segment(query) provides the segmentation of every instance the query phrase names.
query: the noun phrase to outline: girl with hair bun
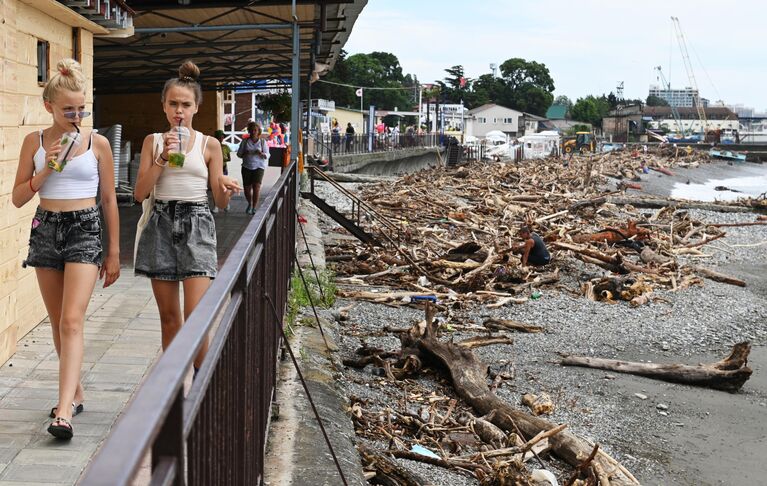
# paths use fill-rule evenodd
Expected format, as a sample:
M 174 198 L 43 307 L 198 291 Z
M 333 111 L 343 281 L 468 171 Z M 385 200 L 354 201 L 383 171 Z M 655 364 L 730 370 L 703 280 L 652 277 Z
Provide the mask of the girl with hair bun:
M 70 58 L 58 62 L 57 70 L 43 89 L 43 102 L 53 121 L 50 127 L 28 134 L 23 140 L 11 201 L 19 209 L 39 194 L 39 205 L 32 220 L 28 256 L 22 265 L 34 267 L 43 300 L 51 322 L 54 345 L 59 358 L 59 403 L 50 411 L 51 423 L 47 431 L 58 438 L 69 439 L 73 436 L 72 417 L 83 411 L 84 390 L 80 382 L 80 374 L 83 358 L 83 330 L 85 313 L 97 279 L 104 279 L 103 287 L 109 287 L 119 276 L 119 220 L 114 184 L 113 156 L 108 140 L 94 131 L 80 128 L 82 120 L 91 114 L 85 110 L 86 82 L 80 64 Z M 103 213 L 106 221 L 109 244 L 105 259 L 101 236 L 101 219 L 95 197 L 99 191 Z
M 222 149 L 219 140 L 192 129 L 192 121 L 202 101 L 202 89 L 197 81 L 200 71 L 192 61 L 186 61 L 180 68 L 178 77 L 167 80 L 162 91 L 161 102 L 170 129 L 164 133 L 149 134 L 144 140 L 134 196 L 139 201 L 144 201 L 144 214 L 139 222 L 140 233 L 136 243 L 135 273 L 149 277 L 160 314 L 162 337 L 162 348 L 166 349 L 205 293 L 217 271 L 217 248 L 215 223 L 208 204 L 207 187 L 211 188 L 215 205 L 222 209 L 227 206 L 232 195 L 242 189 L 236 181 L 223 173 Z M 206 339 L 194 362 L 195 374 L 201 365 L 209 345 Z M 179 296 L 179 282 L 183 283 L 183 314 Z

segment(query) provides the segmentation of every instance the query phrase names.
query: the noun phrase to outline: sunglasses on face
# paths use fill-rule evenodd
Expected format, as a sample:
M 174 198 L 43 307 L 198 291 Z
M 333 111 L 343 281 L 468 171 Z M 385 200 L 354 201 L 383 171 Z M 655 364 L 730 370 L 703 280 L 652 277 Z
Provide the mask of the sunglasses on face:
M 91 116 L 91 112 L 85 111 L 65 111 L 62 115 L 68 119 L 74 119 L 78 117 L 81 119 Z

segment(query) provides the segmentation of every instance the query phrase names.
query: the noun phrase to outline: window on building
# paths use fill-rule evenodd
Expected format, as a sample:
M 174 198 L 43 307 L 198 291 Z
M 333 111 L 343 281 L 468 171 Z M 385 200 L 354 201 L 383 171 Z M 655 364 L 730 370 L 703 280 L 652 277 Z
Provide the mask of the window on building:
M 493 124 L 497 124 L 498 122 L 498 118 L 493 118 Z
M 487 123 L 487 119 L 484 117 L 478 117 L 477 120 L 478 123 L 483 124 Z
M 39 39 L 37 41 L 37 75 L 38 83 L 44 83 L 48 81 L 49 77 L 49 42 Z
M 72 31 L 72 59 L 77 60 L 75 61 L 81 62 L 81 29 L 73 26 Z
M 514 123 L 513 118 L 503 118 L 503 124 L 512 124 Z

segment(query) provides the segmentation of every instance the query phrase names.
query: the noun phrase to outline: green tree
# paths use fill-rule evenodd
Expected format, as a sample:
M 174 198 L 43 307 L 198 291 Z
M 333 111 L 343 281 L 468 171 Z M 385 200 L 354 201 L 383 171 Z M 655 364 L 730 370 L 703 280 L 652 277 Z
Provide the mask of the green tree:
M 473 96 L 471 89 L 472 82 L 465 77 L 464 69 L 462 65 L 457 65 L 445 70 L 448 75 L 444 80 L 435 82 L 440 86 L 440 90 L 442 95 L 441 102 L 446 103 L 452 103 L 457 104 L 463 101 L 465 105 L 470 106 Z M 461 85 L 463 79 L 463 87 Z
M 359 107 L 359 99 L 356 97 L 354 88 L 330 83 L 337 83 L 348 84 L 350 77 L 348 65 L 346 59 L 347 53 L 342 50 L 334 67 L 328 74 L 321 79 L 329 83 L 315 82 L 312 86 L 312 97 L 325 99 L 334 100 L 338 106 L 354 106 L 355 102 Z
M 258 96 L 258 105 L 260 109 L 268 112 L 279 121 L 289 120 L 291 116 L 291 102 L 292 98 L 290 93 L 286 90 L 281 92 L 264 94 Z
M 547 68 L 544 64 L 519 58 L 511 58 L 501 64 L 500 69 L 505 87 L 501 99 L 496 101 L 503 105 L 522 111 L 543 116 L 553 100 L 554 83 Z
M 367 54 L 357 54 L 350 56 L 347 60 L 347 66 L 349 73 L 348 83 L 357 86 L 377 88 L 395 88 L 393 89 L 375 89 L 363 90 L 363 109 L 367 109 L 373 103 L 378 109 L 391 110 L 396 108 L 407 112 L 412 108 L 413 100 L 413 93 L 405 88 L 403 84 L 404 79 L 396 57 L 382 56 L 386 53 L 374 53 L 377 55 Z M 381 57 L 387 61 L 386 65 L 381 65 Z
M 647 99 L 646 100 L 646 105 L 649 106 L 669 106 L 669 103 L 664 99 L 660 97 L 653 95 L 648 95 Z
M 601 126 L 601 121 L 603 117 L 607 115 L 610 110 L 610 104 L 606 96 L 599 97 L 599 98 L 590 95 L 586 97 L 577 99 L 571 111 L 572 120 L 587 122 L 595 126 Z
M 363 108 L 366 109 L 372 104 L 381 109 L 391 110 L 395 108 L 408 111 L 416 104 L 418 89 L 418 79 L 410 74 L 404 75 L 398 59 L 394 54 L 383 52 L 373 52 L 369 54 L 356 54 L 349 56 L 343 50 L 333 70 L 321 80 L 350 86 L 342 86 L 335 84 L 317 82 L 312 85 L 312 97 L 335 100 L 336 105 L 359 109 L 361 100 L 356 94 L 357 87 L 396 88 L 383 90 L 375 89 L 363 89 Z
M 502 104 L 500 100 L 504 99 L 506 96 L 507 87 L 501 78 L 494 77 L 492 74 L 482 74 L 477 80 L 472 83 L 472 103 L 471 108 L 475 108 L 484 104 L 491 103 L 495 103 Z
M 568 96 L 564 95 L 559 95 L 554 99 L 553 104 L 556 105 L 565 106 L 567 109 L 565 117 L 567 118 L 569 116 L 573 106 L 573 102 Z

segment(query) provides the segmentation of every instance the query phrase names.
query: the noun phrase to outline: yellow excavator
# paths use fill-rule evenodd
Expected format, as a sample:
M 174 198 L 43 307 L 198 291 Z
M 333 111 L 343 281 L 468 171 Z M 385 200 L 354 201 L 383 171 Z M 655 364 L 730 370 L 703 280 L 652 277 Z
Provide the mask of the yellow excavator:
M 562 149 L 564 154 L 570 154 L 574 152 L 578 152 L 582 154 L 595 152 L 596 148 L 596 140 L 594 134 L 590 132 L 576 132 L 575 136 L 570 136 L 563 139 L 563 144 Z

